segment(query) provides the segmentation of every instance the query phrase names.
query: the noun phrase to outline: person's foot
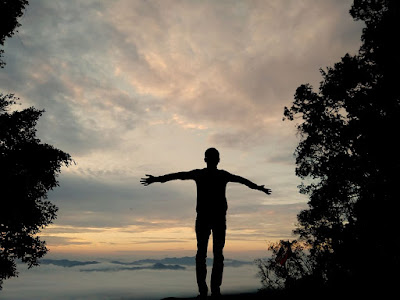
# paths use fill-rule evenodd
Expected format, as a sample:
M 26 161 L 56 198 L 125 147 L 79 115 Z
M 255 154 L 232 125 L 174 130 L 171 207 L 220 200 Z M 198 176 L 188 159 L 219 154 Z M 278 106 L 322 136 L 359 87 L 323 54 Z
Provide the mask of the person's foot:
M 196 299 L 201 300 L 206 300 L 207 298 L 207 293 L 200 293 L 196 298 Z
M 202 285 L 199 285 L 199 296 L 198 294 L 197 299 L 202 299 L 200 300 L 207 299 L 208 292 L 208 288 L 206 284 Z
M 222 296 L 219 290 L 217 291 L 213 291 L 211 295 L 211 298 L 214 299 L 221 299 Z

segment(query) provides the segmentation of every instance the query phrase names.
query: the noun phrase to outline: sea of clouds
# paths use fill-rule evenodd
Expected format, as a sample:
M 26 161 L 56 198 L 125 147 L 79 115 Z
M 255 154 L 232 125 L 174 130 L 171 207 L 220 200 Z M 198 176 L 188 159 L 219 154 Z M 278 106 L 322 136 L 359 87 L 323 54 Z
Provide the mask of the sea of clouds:
M 102 299 L 160 299 L 168 297 L 193 297 L 197 295 L 195 272 L 194 257 L 173 258 L 130 260 L 114 258 L 105 258 L 92 260 L 52 259 L 43 259 L 40 267 L 28 269 L 22 264 L 17 267 L 20 271 L 19 277 L 6 280 L 3 285 L 3 289 L 0 293 L 0 299 L 16 299 L 20 300 L 31 299 L 91 299 L 95 300 Z M 260 281 L 257 277 L 257 268 L 254 262 L 226 259 L 224 274 L 224 280 L 222 288 L 223 293 L 249 292 L 256 291 L 261 287 Z M 212 262 L 211 258 L 208 262 L 209 269 L 208 282 L 210 277 Z

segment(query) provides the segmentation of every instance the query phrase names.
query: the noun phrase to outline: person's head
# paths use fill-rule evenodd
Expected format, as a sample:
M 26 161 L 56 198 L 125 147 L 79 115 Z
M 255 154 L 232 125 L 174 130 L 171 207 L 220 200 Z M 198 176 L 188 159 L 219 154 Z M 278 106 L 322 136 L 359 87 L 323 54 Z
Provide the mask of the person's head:
M 204 160 L 207 164 L 207 167 L 217 167 L 218 164 L 220 160 L 218 150 L 214 148 L 210 148 L 205 151 L 205 156 Z

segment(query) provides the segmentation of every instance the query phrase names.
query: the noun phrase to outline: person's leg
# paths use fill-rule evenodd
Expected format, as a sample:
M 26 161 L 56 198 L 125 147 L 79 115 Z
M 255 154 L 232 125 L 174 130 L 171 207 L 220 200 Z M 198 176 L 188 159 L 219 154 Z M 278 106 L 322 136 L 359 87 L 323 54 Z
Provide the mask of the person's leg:
M 226 221 L 225 217 L 221 217 L 213 222 L 213 228 L 212 226 L 213 234 L 213 254 L 214 256 L 212 273 L 211 278 L 211 291 L 214 296 L 220 296 L 220 287 L 222 282 L 224 263 L 223 249 L 225 244 L 226 230 Z
M 196 220 L 196 226 L 195 226 L 197 242 L 196 267 L 196 277 L 200 295 L 207 295 L 208 289 L 206 282 L 207 268 L 206 262 L 207 254 L 208 242 L 211 231 L 211 229 L 207 221 L 198 217 Z

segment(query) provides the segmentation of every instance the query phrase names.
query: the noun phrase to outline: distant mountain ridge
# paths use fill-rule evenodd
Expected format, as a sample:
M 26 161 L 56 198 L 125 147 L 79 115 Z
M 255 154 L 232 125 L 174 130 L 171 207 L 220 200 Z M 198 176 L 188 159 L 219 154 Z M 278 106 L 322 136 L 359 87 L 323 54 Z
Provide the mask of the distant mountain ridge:
M 111 267 L 87 269 L 82 269 L 79 271 L 84 272 L 110 272 L 125 271 L 146 270 L 185 270 L 186 268 L 182 266 L 178 265 L 166 265 L 159 263 L 154 263 L 156 264 L 146 266 L 132 267 L 123 267 L 119 266 Z
M 111 261 L 111 263 L 125 265 L 134 265 L 153 264 L 157 263 L 166 264 L 176 264 L 190 266 L 194 266 L 195 264 L 195 258 L 194 256 L 192 257 L 187 256 L 183 257 L 179 257 L 181 258 L 176 257 L 159 259 L 147 259 L 139 260 L 131 262 Z M 224 264 L 225 266 L 234 267 L 238 267 L 244 265 L 248 265 L 253 264 L 253 262 L 243 261 L 231 259 L 225 259 Z M 207 258 L 207 264 L 212 264 L 213 260 L 212 258 Z
M 82 267 L 90 265 L 100 265 L 95 268 L 84 268 L 79 271 L 84 272 L 114 272 L 128 270 L 132 271 L 137 270 L 185 270 L 187 266 L 195 266 L 195 257 L 184 256 L 186 257 L 177 257 L 157 259 L 145 259 L 129 262 L 125 262 L 116 260 L 110 261 L 83 261 L 63 259 L 42 259 L 40 264 L 46 265 L 50 264 L 67 268 L 78 267 Z M 231 259 L 225 259 L 224 263 L 226 267 L 239 267 L 243 265 L 254 264 L 249 262 Z M 208 265 L 212 265 L 212 258 L 207 258 Z
M 98 264 L 101 262 L 95 261 L 80 261 L 64 259 L 41 259 L 40 262 L 42 264 L 50 264 L 65 267 L 71 267 L 82 266 L 87 265 Z

